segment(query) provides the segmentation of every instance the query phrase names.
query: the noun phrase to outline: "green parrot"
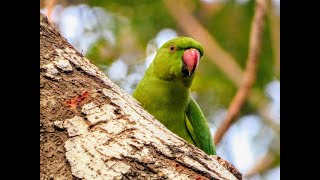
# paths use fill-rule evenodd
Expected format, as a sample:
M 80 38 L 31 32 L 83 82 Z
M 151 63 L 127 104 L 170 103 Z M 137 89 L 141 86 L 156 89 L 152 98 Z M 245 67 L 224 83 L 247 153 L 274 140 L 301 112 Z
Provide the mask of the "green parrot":
M 138 84 L 132 96 L 137 99 L 145 110 L 146 110 L 163 124 L 170 130 L 188 142 L 198 147 L 211 156 L 216 154 L 215 147 L 209 127 L 205 117 L 196 101 L 190 96 L 190 87 L 200 60 L 204 53 L 201 44 L 193 39 L 188 37 L 177 37 L 166 42 L 158 51 L 153 61 L 145 73 L 143 78 Z

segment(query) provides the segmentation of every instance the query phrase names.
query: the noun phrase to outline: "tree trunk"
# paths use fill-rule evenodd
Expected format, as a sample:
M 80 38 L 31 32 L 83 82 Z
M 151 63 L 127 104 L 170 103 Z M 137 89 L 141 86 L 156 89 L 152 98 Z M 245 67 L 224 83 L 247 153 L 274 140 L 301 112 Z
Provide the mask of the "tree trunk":
M 168 179 L 242 179 L 241 174 L 229 163 L 217 156 L 209 156 L 196 147 L 188 143 L 167 129 L 158 121 L 141 107 L 137 101 L 108 79 L 102 72 L 80 53 L 71 46 L 48 21 L 44 14 L 40 14 L 40 21 L 40 143 L 40 179 Z

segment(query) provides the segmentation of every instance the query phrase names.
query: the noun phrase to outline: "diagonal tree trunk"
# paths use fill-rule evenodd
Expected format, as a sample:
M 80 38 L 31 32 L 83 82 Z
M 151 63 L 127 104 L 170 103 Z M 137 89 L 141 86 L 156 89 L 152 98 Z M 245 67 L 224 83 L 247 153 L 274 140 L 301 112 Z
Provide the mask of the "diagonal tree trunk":
M 40 106 L 41 110 L 40 117 L 40 179 L 168 179 L 241 179 L 242 175 L 230 164 L 217 156 L 209 156 L 199 149 L 191 145 L 168 130 L 152 116 L 140 107 L 136 100 L 108 79 L 102 72 L 80 53 L 71 46 L 48 21 L 44 14 L 40 14 Z

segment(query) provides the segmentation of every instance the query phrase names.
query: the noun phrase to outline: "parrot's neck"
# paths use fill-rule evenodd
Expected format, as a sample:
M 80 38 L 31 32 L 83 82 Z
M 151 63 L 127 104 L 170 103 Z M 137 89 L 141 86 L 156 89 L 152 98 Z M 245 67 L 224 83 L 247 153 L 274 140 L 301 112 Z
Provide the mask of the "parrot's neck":
M 187 130 L 185 123 L 185 115 L 189 100 L 190 95 L 189 90 L 184 84 L 183 81 L 173 80 L 168 81 L 160 79 L 149 71 L 148 70 L 143 78 L 139 83 L 133 94 L 134 97 L 141 103 L 142 107 L 150 113 L 170 130 L 186 140 L 190 143 L 194 144 L 190 134 Z
M 159 79 L 153 76 L 148 81 L 149 84 L 150 82 L 150 86 L 148 85 L 145 90 L 145 87 L 144 90 L 144 95 L 149 98 L 155 100 L 156 102 L 160 102 L 167 111 L 173 111 L 180 110 L 182 106 L 186 108 L 187 106 L 189 94 L 189 88 L 185 87 L 185 86 L 182 82 L 176 81 L 167 81 Z
M 187 106 L 189 99 L 189 88 L 186 87 L 182 81 L 174 80 L 167 81 L 159 78 L 153 74 L 149 70 L 145 73 L 147 73 L 138 85 L 133 95 L 149 113 L 153 114 L 157 118 L 161 119 L 162 113 L 172 113 L 181 116 L 179 119 L 184 120 L 184 116 Z

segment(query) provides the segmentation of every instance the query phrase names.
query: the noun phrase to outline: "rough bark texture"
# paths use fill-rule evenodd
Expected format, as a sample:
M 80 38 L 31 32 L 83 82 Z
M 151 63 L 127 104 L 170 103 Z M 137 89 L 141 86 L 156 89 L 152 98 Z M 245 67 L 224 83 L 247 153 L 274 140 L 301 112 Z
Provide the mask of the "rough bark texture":
M 230 164 L 217 156 L 208 156 L 202 151 L 180 138 L 168 130 L 152 116 L 140 107 L 137 101 L 108 79 L 102 72 L 80 53 L 75 50 L 59 33 L 54 27 L 49 24 L 45 15 L 41 14 L 40 19 L 40 139 L 40 179 L 199 179 L 241 179 L 241 174 Z

